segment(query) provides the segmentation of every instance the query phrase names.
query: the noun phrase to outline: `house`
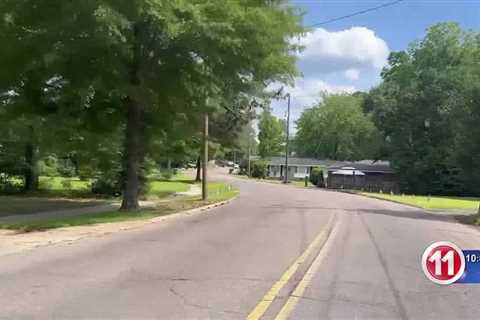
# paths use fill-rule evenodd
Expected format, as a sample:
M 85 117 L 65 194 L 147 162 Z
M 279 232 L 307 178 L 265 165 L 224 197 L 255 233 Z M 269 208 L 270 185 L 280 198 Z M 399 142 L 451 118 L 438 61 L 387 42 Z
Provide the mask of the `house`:
M 396 176 L 388 161 L 361 160 L 363 161 L 351 162 L 338 162 L 331 165 L 327 168 L 328 175 L 326 181 L 326 187 L 333 189 L 356 189 L 377 192 L 381 191 L 386 192 L 394 192 L 398 191 L 398 184 Z
M 309 176 L 312 168 L 317 167 L 327 168 L 329 166 L 335 163 L 335 161 L 329 160 L 321 160 L 309 158 L 289 157 L 288 160 L 288 179 L 292 180 L 295 179 L 303 179 Z M 284 179 L 285 170 L 285 157 L 272 157 L 267 160 L 268 170 L 268 177 L 273 178 Z

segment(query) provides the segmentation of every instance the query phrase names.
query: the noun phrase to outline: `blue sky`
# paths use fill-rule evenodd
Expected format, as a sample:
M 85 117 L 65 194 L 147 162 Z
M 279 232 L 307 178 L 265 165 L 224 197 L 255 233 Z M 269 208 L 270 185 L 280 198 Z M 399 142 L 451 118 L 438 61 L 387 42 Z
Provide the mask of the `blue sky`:
M 406 0 L 393 6 L 324 25 L 313 29 L 301 42 L 306 48 L 299 58 L 298 66 L 304 77 L 297 79 L 295 87 L 287 89 L 292 93 L 292 122 L 299 117 L 303 108 L 316 102 L 321 91 L 332 92 L 349 92 L 357 90 L 365 91 L 381 82 L 379 75 L 390 52 L 406 49 L 411 42 L 422 39 L 428 27 L 438 22 L 453 21 L 458 22 L 465 29 L 480 31 L 480 0 L 429 0 Z M 391 1 L 387 0 L 374 1 L 370 0 L 290 0 L 290 3 L 305 10 L 304 25 L 309 26 L 316 23 L 380 5 Z M 279 101 L 272 104 L 274 114 L 284 118 L 286 102 Z

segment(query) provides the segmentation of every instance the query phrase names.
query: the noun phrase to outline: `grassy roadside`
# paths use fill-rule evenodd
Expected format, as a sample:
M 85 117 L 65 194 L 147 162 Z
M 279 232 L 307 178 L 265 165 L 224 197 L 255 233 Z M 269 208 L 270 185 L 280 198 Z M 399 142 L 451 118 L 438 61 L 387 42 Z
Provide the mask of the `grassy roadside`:
M 31 214 L 41 212 L 57 210 L 64 210 L 91 207 L 107 203 L 109 201 L 92 199 L 78 199 L 56 198 L 35 197 L 13 196 L 0 196 L 0 217 L 4 216 L 13 215 Z
M 149 210 L 134 212 L 124 212 L 116 211 L 78 216 L 37 221 L 26 222 L 11 224 L 0 224 L 0 229 L 15 230 L 22 232 L 40 231 L 57 228 L 97 224 L 144 220 L 167 215 L 181 211 L 195 208 L 231 199 L 238 194 L 238 190 L 227 184 L 214 182 L 209 184 L 209 199 L 204 201 L 198 196 L 178 199 L 161 203 L 153 210 Z
M 359 193 L 362 195 L 380 199 L 392 201 L 400 203 L 414 206 L 425 209 L 478 209 L 480 198 L 471 198 L 449 197 L 439 197 L 437 196 L 433 197 L 423 196 L 401 195 L 396 195 L 376 193 Z
M 81 180 L 77 178 L 55 177 L 40 177 L 40 188 L 39 192 L 16 195 L 0 196 L 0 216 L 29 214 L 57 210 L 63 210 L 90 207 L 108 203 L 116 199 L 111 197 L 99 197 L 90 192 L 91 184 L 91 180 Z M 178 175 L 169 180 L 157 180 L 149 182 L 146 196 L 146 200 L 158 200 L 169 196 L 177 192 L 183 192 L 189 190 L 194 181 L 183 175 Z
M 467 224 L 480 226 L 480 214 L 478 214 L 480 198 L 443 197 L 436 197 L 404 195 L 395 195 L 375 193 L 357 193 L 365 196 L 383 200 L 392 201 L 397 203 L 409 205 L 424 209 L 448 211 L 447 212 L 451 211 L 452 213 L 458 221 Z M 458 215 L 458 210 L 472 211 L 472 214 L 462 215 Z

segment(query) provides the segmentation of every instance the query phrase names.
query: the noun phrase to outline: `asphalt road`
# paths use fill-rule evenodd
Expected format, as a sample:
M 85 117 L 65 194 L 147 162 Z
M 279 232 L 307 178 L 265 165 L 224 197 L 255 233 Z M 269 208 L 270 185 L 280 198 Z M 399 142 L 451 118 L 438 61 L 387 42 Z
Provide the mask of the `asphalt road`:
M 336 192 L 235 180 L 241 191 L 240 197 L 228 205 L 203 213 L 93 239 L 87 239 L 68 245 L 45 247 L 0 258 L 0 319 L 244 319 L 256 309 L 270 290 L 278 288 L 278 293 L 263 314 L 264 318 L 274 318 L 286 303 L 291 307 L 287 315 L 292 319 L 480 319 L 480 286 L 471 285 L 437 286 L 427 280 L 421 271 L 420 258 L 423 251 L 430 243 L 439 240 L 449 240 L 464 248 L 480 248 L 480 238 L 477 230 L 400 205 Z M 281 281 L 306 251 L 310 252 L 285 283 Z M 300 296 L 292 297 L 298 286 L 304 286 Z

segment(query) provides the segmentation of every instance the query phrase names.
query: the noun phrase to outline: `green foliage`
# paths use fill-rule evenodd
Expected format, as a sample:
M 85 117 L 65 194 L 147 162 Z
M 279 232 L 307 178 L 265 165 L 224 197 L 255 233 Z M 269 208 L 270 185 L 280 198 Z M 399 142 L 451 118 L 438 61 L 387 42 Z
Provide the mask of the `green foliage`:
M 361 106 L 363 101 L 361 97 L 352 95 L 336 95 L 324 96 L 322 102 L 318 105 L 305 110 L 297 122 L 296 149 L 300 155 L 305 156 L 323 159 L 344 160 L 356 160 L 376 158 L 380 148 L 380 136 L 378 131 L 368 115 L 363 112 Z
M 476 198 L 465 198 L 457 197 L 459 198 L 445 197 L 438 197 L 407 195 L 393 195 L 389 194 L 369 193 L 361 193 L 363 194 L 372 197 L 402 203 L 419 207 L 427 209 L 462 209 L 473 210 L 478 209 L 478 206 L 480 199 Z
M 386 142 L 383 152 L 390 158 L 400 177 L 403 191 L 419 194 L 441 194 L 445 195 L 480 194 L 480 170 L 478 164 L 480 160 L 479 102 L 480 82 L 480 69 L 478 65 L 480 54 L 480 33 L 463 32 L 458 25 L 453 23 L 445 23 L 432 26 L 423 40 L 413 44 L 405 51 L 392 53 L 389 59 L 389 65 L 381 72 L 384 82 L 377 88 L 371 91 L 364 104 L 364 110 L 370 113 Z
M 122 187 L 119 180 L 119 176 L 117 174 L 110 172 L 104 172 L 97 176 L 94 180 L 92 184 L 92 188 L 91 189 L 92 193 L 99 195 L 116 196 L 120 196 L 122 191 Z
M 313 168 L 312 169 L 309 178 L 309 180 L 313 185 L 318 186 L 322 186 L 323 184 L 323 172 L 321 168 L 319 167 L 315 167 Z
M 285 122 L 277 118 L 273 115 L 269 109 L 263 111 L 260 118 L 258 126 L 259 130 L 258 140 L 259 138 L 258 153 L 262 158 L 266 158 L 270 156 L 275 156 L 279 155 L 282 151 L 285 143 L 286 131 L 286 126 Z
M 154 0 L 126 1 L 109 0 L 71 1 L 3 0 L 0 4 L 0 33 L 3 43 L 10 44 L 0 51 L 0 94 L 14 90 L 16 97 L 2 97 L 0 116 L 2 123 L 17 124 L 20 118 L 38 125 L 35 129 L 35 141 L 26 141 L 45 156 L 52 154 L 71 157 L 76 161 L 75 168 L 81 176 L 94 175 L 97 184 L 119 185 L 128 192 L 128 206 L 136 206 L 141 187 L 144 158 L 154 153 L 156 162 L 166 158 L 158 154 L 165 153 L 188 156 L 193 148 L 178 148 L 177 142 L 194 138 L 202 127 L 201 117 L 208 112 L 212 119 L 212 134 L 218 144 L 228 144 L 235 138 L 238 127 L 230 125 L 243 122 L 256 100 L 264 100 L 263 91 L 271 82 L 290 82 L 296 74 L 294 53 L 297 48 L 289 39 L 302 33 L 301 14 L 285 1 L 234 1 L 212 0 L 186 1 Z
M 268 163 L 262 160 L 257 160 L 259 161 L 252 161 L 251 164 L 251 176 L 255 178 L 259 178 L 262 179 L 266 178 L 268 171 Z
M 56 157 L 52 156 L 49 156 L 44 159 L 40 161 L 39 162 L 39 166 L 40 174 L 44 176 L 52 177 L 59 176 L 60 174 L 57 167 L 57 161 Z
M 0 173 L 0 194 L 4 195 L 7 194 L 12 194 L 19 193 L 23 188 L 23 181 L 17 179 L 16 178 L 4 173 Z

